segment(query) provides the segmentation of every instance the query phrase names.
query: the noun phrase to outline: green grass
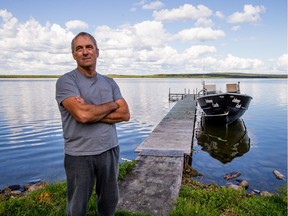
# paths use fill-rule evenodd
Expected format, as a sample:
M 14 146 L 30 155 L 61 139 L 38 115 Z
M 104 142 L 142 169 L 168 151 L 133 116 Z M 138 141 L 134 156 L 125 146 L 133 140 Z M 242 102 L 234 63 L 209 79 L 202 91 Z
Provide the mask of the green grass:
M 189 215 L 212 216 L 259 216 L 272 216 L 287 216 L 287 185 L 284 186 L 278 189 L 278 193 L 270 197 L 248 196 L 244 190 L 240 191 L 237 191 L 213 185 L 205 185 L 186 177 L 183 181 L 178 199 L 174 209 L 171 213 L 171 216 L 185 216 Z M 66 201 L 66 183 L 59 183 L 46 186 L 45 188 L 30 193 L 19 198 L 12 197 L 8 200 L 0 196 L 0 216 L 37 216 L 41 215 L 50 216 L 60 216 L 65 215 Z M 121 180 L 134 166 L 135 168 L 136 161 L 131 162 L 125 162 L 120 165 L 119 174 Z M 96 196 L 94 192 L 89 202 L 87 215 L 90 216 L 95 215 L 96 209 Z M 122 211 L 117 211 L 115 215 L 118 216 L 147 216 L 150 214 L 139 214 Z
M 65 215 L 66 197 L 66 186 L 63 182 L 58 184 L 49 185 L 43 189 L 29 193 L 29 194 L 19 198 L 13 198 L 13 197 L 6 201 L 2 201 L 0 204 L 0 215 L 7 216 L 29 216 L 44 215 L 46 216 Z
M 278 193 L 268 197 L 254 196 L 247 194 L 244 189 L 238 191 L 224 187 L 221 187 L 213 185 L 207 186 L 192 180 L 188 180 L 182 185 L 176 206 L 170 216 L 187 216 L 185 215 L 214 216 L 260 216 L 286 216 L 287 214 L 287 185 L 286 185 L 279 189 Z
M 0 216 L 37 216 L 41 215 L 50 216 L 60 216 L 65 215 L 66 201 L 66 183 L 58 183 L 56 184 L 52 184 L 47 186 L 43 189 L 38 190 L 21 197 L 11 196 L 9 199 L 2 194 L 0 194 Z M 135 160 L 131 162 L 124 161 L 126 162 L 120 164 L 119 169 L 119 180 L 122 180 L 124 176 L 134 168 L 136 164 Z M 96 209 L 96 197 L 95 192 L 92 195 L 88 205 L 88 211 L 87 215 L 95 215 Z M 123 215 L 123 212 L 120 212 L 119 215 Z M 128 213 L 124 215 L 129 215 Z M 130 214 L 131 216 L 134 214 Z

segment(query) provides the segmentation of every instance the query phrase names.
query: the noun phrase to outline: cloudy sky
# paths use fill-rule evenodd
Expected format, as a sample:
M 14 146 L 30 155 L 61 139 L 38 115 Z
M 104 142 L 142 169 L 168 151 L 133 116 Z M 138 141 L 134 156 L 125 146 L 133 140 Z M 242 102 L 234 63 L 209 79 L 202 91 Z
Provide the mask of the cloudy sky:
M 100 55 L 97 65 L 97 72 L 104 74 L 152 74 L 220 72 L 263 73 L 276 74 L 287 74 L 288 57 L 287 50 L 287 0 L 239 0 L 235 1 L 229 0 L 169 0 L 165 1 L 131 0 L 107 0 L 103 1 L 87 0 L 67 0 L 63 1 L 55 0 L 44 1 L 36 0 L 0 0 L 0 74 L 37 74 L 60 75 L 73 69 L 76 65 L 71 55 L 70 44 L 72 38 L 80 31 L 87 31 L 96 37 L 100 50 Z

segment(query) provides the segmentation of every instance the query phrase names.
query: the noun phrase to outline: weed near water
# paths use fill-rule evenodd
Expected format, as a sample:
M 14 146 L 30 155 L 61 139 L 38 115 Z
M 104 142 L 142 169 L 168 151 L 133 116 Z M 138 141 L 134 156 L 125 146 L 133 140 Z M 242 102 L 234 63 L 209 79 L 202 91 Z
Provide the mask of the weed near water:
M 65 215 L 66 207 L 66 183 L 59 183 L 55 184 L 47 185 L 45 188 L 32 192 L 20 197 L 12 196 L 8 199 L 2 194 L 0 194 L 0 216 L 37 216 L 41 215 L 50 216 L 60 216 Z M 119 164 L 119 180 L 123 179 L 123 177 L 135 167 L 136 161 L 126 162 Z M 87 215 L 95 215 L 96 211 L 96 196 L 95 191 L 92 195 L 88 205 L 88 211 Z
M 248 196 L 244 190 L 237 191 L 223 187 L 212 185 L 208 186 L 184 177 L 179 195 L 174 209 L 170 215 L 173 216 L 201 215 L 210 216 L 248 216 L 269 215 L 286 216 L 287 214 L 287 184 L 278 189 L 278 193 L 268 197 L 254 196 Z M 37 216 L 41 215 L 50 216 L 60 216 L 65 215 L 66 201 L 66 183 L 59 183 L 46 186 L 45 188 L 29 193 L 27 195 L 17 198 L 12 196 L 9 200 L 3 199 L 0 198 L 0 216 Z M 97 207 L 96 204 L 96 195 L 93 193 L 89 202 L 87 216 L 95 216 Z M 136 163 L 135 162 L 126 162 L 120 165 L 120 171 L 119 176 L 125 176 L 126 173 L 134 167 Z M 148 214 L 142 214 L 120 211 L 115 212 L 115 216 L 148 216 Z
M 208 186 L 192 180 L 188 180 L 182 185 L 176 206 L 171 215 L 172 216 L 201 215 L 210 216 L 250 216 L 264 215 L 271 216 L 269 215 L 287 216 L 287 185 L 284 186 L 278 189 L 278 194 L 274 194 L 266 197 L 248 195 L 245 190 L 235 190 L 213 185 Z
M 8 200 L 0 202 L 0 215 L 7 216 L 16 216 L 20 215 L 24 216 L 43 215 L 49 216 L 60 215 L 65 215 L 66 197 L 66 186 L 63 182 L 58 184 L 48 185 L 43 189 L 32 192 L 26 195 L 19 198 L 14 198 L 13 196 Z

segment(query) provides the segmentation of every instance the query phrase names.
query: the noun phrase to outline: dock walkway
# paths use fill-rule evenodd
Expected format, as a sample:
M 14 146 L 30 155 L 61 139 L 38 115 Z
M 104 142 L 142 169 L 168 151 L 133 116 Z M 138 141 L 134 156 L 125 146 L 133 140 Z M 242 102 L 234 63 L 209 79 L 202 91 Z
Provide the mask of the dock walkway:
M 170 111 L 156 127 L 149 136 L 135 150 L 138 154 L 137 159 L 137 165 L 130 174 L 126 176 L 124 180 L 119 183 L 120 197 L 117 209 L 138 213 L 146 213 L 154 215 L 168 215 L 174 207 L 175 201 L 178 196 L 181 184 L 185 154 L 191 155 L 196 107 L 196 102 L 194 96 L 189 94 L 184 100 L 178 101 Z

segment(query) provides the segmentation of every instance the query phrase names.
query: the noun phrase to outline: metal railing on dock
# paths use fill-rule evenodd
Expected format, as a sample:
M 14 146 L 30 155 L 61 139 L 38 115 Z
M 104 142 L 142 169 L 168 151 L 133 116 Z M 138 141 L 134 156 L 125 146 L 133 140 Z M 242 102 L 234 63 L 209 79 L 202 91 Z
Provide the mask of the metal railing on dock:
M 181 100 L 184 100 L 187 96 L 188 95 L 190 94 L 190 89 L 186 90 L 186 88 L 184 89 L 184 93 L 171 93 L 171 89 L 169 87 L 169 92 L 168 96 L 169 102 L 173 102 Z M 193 88 L 193 93 L 192 93 L 194 96 L 194 100 L 196 97 L 197 88 L 195 91 Z
M 169 97 L 169 102 L 173 102 L 177 101 L 182 100 L 186 97 L 187 93 L 186 95 L 186 89 L 184 89 L 184 93 L 171 93 L 171 91 L 169 87 L 169 92 L 168 99 Z

